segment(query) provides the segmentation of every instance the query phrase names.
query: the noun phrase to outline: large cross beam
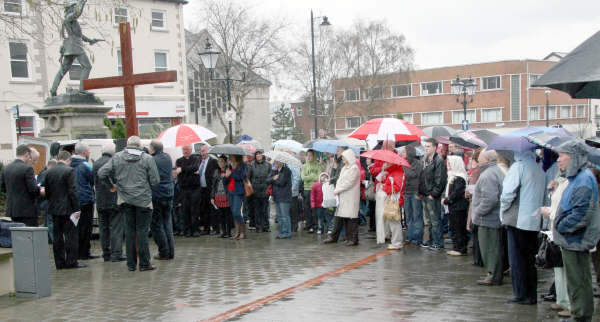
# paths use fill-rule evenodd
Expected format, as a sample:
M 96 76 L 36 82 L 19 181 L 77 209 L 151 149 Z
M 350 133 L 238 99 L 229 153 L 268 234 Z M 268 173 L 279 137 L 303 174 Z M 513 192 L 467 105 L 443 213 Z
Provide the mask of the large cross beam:
M 136 114 L 135 86 L 138 85 L 158 83 L 173 82 L 177 81 L 177 71 L 171 71 L 157 72 L 138 74 L 133 74 L 133 66 L 130 25 L 128 22 L 122 22 L 119 26 L 121 50 L 122 72 L 122 76 L 88 79 L 83 81 L 83 89 L 87 90 L 119 87 L 123 87 L 124 96 L 126 127 L 126 134 L 128 138 L 135 135 L 139 135 Z

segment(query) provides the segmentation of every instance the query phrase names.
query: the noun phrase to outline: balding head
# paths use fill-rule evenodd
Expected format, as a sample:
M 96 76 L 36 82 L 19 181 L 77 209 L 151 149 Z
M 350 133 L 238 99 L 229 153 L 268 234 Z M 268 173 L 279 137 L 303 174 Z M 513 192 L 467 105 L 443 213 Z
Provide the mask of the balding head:
M 487 149 L 482 151 L 479 155 L 478 161 L 480 165 L 481 166 L 485 165 L 491 162 L 496 162 L 497 160 L 497 153 L 493 150 L 487 150 Z
M 100 151 L 104 154 L 108 154 L 111 155 L 111 156 L 115 154 L 116 148 L 115 144 L 112 142 L 107 142 L 102 146 L 102 150 Z
M 75 154 L 83 157 L 86 158 L 89 156 L 89 146 L 86 144 L 80 141 L 81 142 L 77 142 L 74 148 L 74 152 Z
M 128 138 L 127 142 L 127 146 L 133 147 L 137 147 L 137 148 L 141 147 L 141 140 L 139 136 L 132 136 Z

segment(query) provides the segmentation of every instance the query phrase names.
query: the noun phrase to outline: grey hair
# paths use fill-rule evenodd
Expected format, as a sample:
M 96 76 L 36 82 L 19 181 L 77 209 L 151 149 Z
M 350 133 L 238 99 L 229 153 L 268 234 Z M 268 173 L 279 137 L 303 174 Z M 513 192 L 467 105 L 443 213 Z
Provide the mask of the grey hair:
M 156 152 L 162 152 L 163 150 L 163 143 L 156 139 L 153 139 L 150 143 L 150 147 Z
M 141 147 L 141 140 L 139 136 L 132 136 L 128 138 L 127 142 L 127 146 L 138 147 L 138 148 Z
M 80 155 L 82 154 L 89 149 L 88 145 L 80 141 L 81 142 L 77 142 L 74 149 L 75 154 Z
M 116 145 L 112 142 L 106 142 L 102 147 L 101 152 L 104 154 L 110 154 L 111 156 L 115 154 L 116 149 Z
M 496 151 L 492 150 L 485 150 L 479 155 L 481 155 L 489 161 L 487 162 L 493 162 L 497 161 L 498 157 Z
M 40 155 L 39 151 L 35 148 L 31 148 L 31 155 L 34 156 L 34 155 L 39 157 Z

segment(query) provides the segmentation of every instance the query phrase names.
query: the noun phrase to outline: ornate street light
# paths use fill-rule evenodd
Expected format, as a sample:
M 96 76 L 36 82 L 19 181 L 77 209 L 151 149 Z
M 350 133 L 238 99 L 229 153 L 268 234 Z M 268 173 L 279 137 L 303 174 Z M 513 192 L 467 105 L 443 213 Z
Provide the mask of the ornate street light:
M 549 96 L 551 92 L 550 90 L 545 90 L 546 100 L 546 108 L 545 112 L 546 120 L 546 127 L 549 127 Z
M 311 30 L 312 52 L 312 65 L 313 87 L 313 105 L 314 125 L 315 139 L 319 138 L 318 137 L 318 124 L 317 101 L 316 81 L 315 62 L 315 46 L 314 25 L 314 19 L 322 18 L 321 26 L 325 27 L 331 25 L 328 20 L 328 16 L 318 17 L 313 17 L 313 12 L 311 9 Z
M 476 84 L 475 80 L 471 77 L 467 79 L 462 79 L 457 75 L 456 79 L 451 83 L 451 90 L 454 95 L 456 95 L 456 101 L 462 104 L 464 112 L 463 126 L 463 130 L 468 130 L 469 128 L 467 118 L 467 107 L 468 103 L 472 103 L 476 88 Z M 462 101 L 460 100 L 462 95 Z
M 228 65 L 226 61 L 224 64 L 226 78 L 213 78 L 213 72 L 216 67 L 220 53 L 214 50 L 213 49 L 209 39 L 207 37 L 204 50 L 205 51 L 199 52 L 199 55 L 205 68 L 210 71 L 210 79 L 214 81 L 225 81 L 226 88 L 227 92 L 227 103 L 228 101 L 227 112 L 231 111 L 231 81 L 245 82 L 245 73 L 242 74 L 242 79 L 234 79 L 230 77 L 230 70 L 231 66 Z M 229 130 L 229 143 L 233 144 L 232 127 L 232 120 L 228 120 Z

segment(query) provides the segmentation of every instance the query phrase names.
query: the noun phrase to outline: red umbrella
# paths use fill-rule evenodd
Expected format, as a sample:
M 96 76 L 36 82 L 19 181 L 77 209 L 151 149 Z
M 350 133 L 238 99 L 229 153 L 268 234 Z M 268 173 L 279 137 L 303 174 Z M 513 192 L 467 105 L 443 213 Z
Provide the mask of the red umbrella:
M 411 166 L 406 159 L 394 152 L 387 150 L 373 150 L 362 153 L 361 156 L 377 160 L 410 168 Z
M 377 119 L 372 119 L 364 123 L 350 134 L 349 137 L 364 140 L 370 138 L 374 138 L 378 140 L 411 141 L 419 141 L 421 136 L 427 136 L 423 131 L 413 124 L 405 120 L 393 118 L 375 118 Z

